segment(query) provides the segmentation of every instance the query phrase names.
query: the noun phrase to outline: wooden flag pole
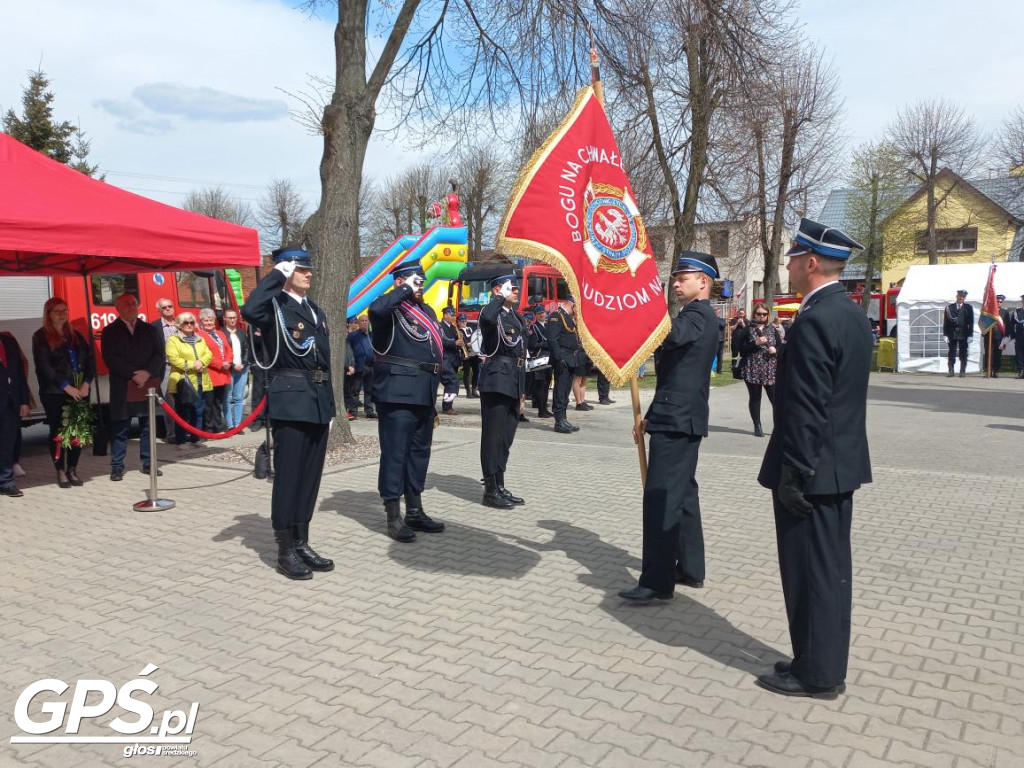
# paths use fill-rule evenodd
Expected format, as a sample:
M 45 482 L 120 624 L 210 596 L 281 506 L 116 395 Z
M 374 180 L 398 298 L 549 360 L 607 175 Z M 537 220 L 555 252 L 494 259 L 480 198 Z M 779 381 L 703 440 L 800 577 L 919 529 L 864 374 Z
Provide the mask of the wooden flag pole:
M 986 377 L 991 378 L 992 374 L 992 352 L 993 338 L 994 334 L 991 327 L 987 335 L 987 346 L 988 352 L 986 362 Z

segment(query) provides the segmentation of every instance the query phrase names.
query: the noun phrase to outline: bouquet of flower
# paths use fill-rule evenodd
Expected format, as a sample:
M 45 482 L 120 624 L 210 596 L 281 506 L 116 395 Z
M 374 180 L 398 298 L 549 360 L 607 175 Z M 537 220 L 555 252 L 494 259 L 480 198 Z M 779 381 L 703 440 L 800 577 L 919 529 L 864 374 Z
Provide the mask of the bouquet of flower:
M 61 448 L 79 448 L 93 444 L 94 413 L 88 398 L 67 403 L 62 409 L 62 428 L 54 440 L 57 445 L 54 458 L 59 458 Z M 74 385 L 78 388 L 82 388 L 83 378 L 82 373 L 76 373 Z

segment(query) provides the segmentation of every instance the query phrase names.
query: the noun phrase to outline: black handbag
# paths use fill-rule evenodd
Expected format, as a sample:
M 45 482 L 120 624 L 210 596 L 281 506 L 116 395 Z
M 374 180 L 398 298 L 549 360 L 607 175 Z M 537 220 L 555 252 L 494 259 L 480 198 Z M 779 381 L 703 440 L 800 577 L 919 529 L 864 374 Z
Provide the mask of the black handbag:
M 185 406 L 194 405 L 198 402 L 198 397 L 196 391 L 192 386 L 186 375 L 177 382 L 175 394 L 175 402 Z
M 270 453 L 267 447 L 267 443 L 265 440 L 258 448 L 255 457 L 253 474 L 256 479 L 267 479 L 270 475 L 270 470 L 271 460 Z
M 737 358 L 733 357 L 731 369 L 733 378 L 737 379 L 741 379 L 747 357 L 741 357 Z

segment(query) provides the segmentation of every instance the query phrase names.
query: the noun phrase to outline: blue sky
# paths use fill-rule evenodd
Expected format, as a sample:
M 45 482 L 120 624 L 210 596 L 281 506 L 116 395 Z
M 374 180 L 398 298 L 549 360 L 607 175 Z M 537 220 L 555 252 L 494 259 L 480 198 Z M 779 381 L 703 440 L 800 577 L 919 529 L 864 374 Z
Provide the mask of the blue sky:
M 317 198 L 321 142 L 288 116 L 299 104 L 285 93 L 305 90 L 309 75 L 332 73 L 332 24 L 294 9 L 297 2 L 276 0 L 179 0 L 173 4 L 128 0 L 38 0 L 34 3 L 6 4 L 0 39 L 0 107 L 18 107 L 27 71 L 41 64 L 54 83 L 57 117 L 79 121 L 93 142 L 93 158 L 108 174 L 107 181 L 176 205 L 190 189 L 217 182 L 254 205 L 271 177 L 290 177 L 311 201 Z M 825 46 L 839 72 L 847 109 L 844 126 L 852 144 L 879 136 L 899 105 L 919 98 L 946 97 L 958 102 L 987 130 L 994 130 L 1011 108 L 1024 103 L 1024 47 L 1021 43 L 1019 0 L 976 0 L 968 4 L 946 0 L 859 0 L 855 3 L 806 0 L 800 13 L 807 37 Z M 374 140 L 365 167 L 370 176 L 388 176 L 418 158 L 411 148 Z

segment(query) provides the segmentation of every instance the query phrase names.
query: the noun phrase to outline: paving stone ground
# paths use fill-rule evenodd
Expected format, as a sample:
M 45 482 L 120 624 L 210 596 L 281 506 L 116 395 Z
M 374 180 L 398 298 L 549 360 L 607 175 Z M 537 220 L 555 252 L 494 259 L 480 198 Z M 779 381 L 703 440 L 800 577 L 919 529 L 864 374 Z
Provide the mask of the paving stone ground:
M 314 545 L 336 560 L 336 571 L 294 584 L 275 573 L 268 486 L 241 467 L 159 447 L 166 464 L 161 489 L 178 507 L 156 515 L 133 512 L 130 504 L 143 498 L 147 477 L 134 470 L 118 485 L 107 480 L 105 458 L 83 457 L 84 488 L 61 490 L 52 482 L 38 428 L 27 441 L 25 498 L 0 502 L 0 766 L 112 766 L 490 766 L 981 766 L 1016 768 L 1024 763 L 1024 475 L 1021 471 L 1024 381 L 874 375 L 869 413 L 875 482 L 855 495 L 853 636 L 848 693 L 834 703 L 780 698 L 754 687 L 754 675 L 789 653 L 768 493 L 754 481 L 766 441 L 751 436 L 742 386 L 712 391 L 712 433 L 702 446 L 699 474 L 708 558 L 707 587 L 645 609 L 622 604 L 615 592 L 636 582 L 640 544 L 640 488 L 627 392 L 616 393 L 617 404 L 570 416 L 582 431 L 563 437 L 535 419 L 518 434 L 506 483 L 529 502 L 509 513 L 480 506 L 478 426 L 439 428 L 424 503 L 449 531 L 404 546 L 386 538 L 373 461 L 328 472 L 312 527 Z M 116 687 L 136 678 L 148 663 L 159 689 L 151 697 L 135 694 L 161 712 L 200 704 L 188 757 L 123 757 L 121 744 L 13 744 L 15 701 L 28 684 L 43 678 L 109 680 Z M 111 735 L 111 713 L 81 726 L 81 736 Z M 476 424 L 473 401 L 459 400 L 467 424 Z M 354 429 L 370 435 L 376 424 L 359 420 Z

